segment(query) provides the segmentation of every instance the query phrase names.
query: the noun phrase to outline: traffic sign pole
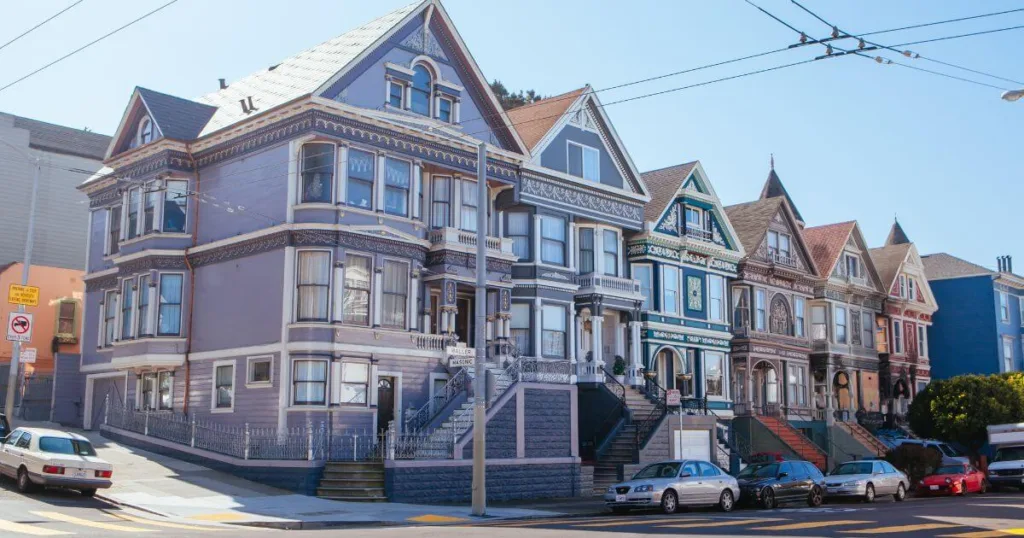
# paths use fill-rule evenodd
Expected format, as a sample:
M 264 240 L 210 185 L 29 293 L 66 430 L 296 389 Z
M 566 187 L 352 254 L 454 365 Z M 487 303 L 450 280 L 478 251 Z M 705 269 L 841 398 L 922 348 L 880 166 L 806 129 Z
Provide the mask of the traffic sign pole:
M 22 286 L 28 285 L 31 262 L 37 200 L 40 176 L 40 160 L 38 155 L 35 159 L 33 183 L 28 222 L 27 236 L 25 242 L 25 246 L 22 275 Z M 15 341 L 13 346 L 5 406 L 5 414 L 10 420 L 14 418 L 15 395 L 18 389 L 20 378 L 20 364 L 21 342 Z M 25 313 L 24 305 L 19 305 L 18 313 Z

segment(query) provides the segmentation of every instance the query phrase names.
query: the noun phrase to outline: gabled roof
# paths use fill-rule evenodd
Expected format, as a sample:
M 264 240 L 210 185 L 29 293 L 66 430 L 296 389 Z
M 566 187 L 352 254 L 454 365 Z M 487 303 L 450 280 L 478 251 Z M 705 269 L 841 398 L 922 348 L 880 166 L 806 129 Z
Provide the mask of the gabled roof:
M 724 208 L 745 250 L 749 253 L 754 252 L 762 241 L 767 231 L 769 224 L 783 203 L 783 198 L 767 198 L 745 203 L 728 206 Z
M 939 253 L 922 256 L 922 260 L 927 278 L 933 280 L 984 275 L 994 275 L 997 273 L 984 267 L 951 255 L 946 253 Z
M 188 141 L 197 138 L 216 111 L 216 107 L 144 88 L 138 87 L 137 89 L 151 116 L 164 137 L 177 140 Z
M 536 102 L 518 107 L 506 112 L 514 127 L 528 148 L 532 152 L 538 144 L 585 91 L 588 87 L 583 87 L 563 94 L 546 98 Z
M 844 248 L 852 231 L 856 225 L 856 221 L 849 221 L 840 223 L 803 229 L 803 237 L 810 250 L 812 256 L 821 276 L 826 276 L 830 275 Z
M 788 203 L 796 219 L 802 224 L 805 222 L 792 199 L 782 183 L 774 168 L 774 158 L 771 169 L 761 192 L 761 199 L 777 197 L 784 197 Z
M 912 243 L 897 220 L 896 219 L 885 242 L 885 246 Z
M 912 243 L 901 243 L 870 249 L 870 255 L 878 273 L 884 291 L 888 293 L 900 272 L 900 268 L 906 259 L 912 247 Z
M 667 207 L 675 201 L 675 196 L 684 182 L 690 175 L 699 162 L 693 161 L 687 163 L 642 173 L 641 177 L 649 192 L 651 201 L 644 205 L 644 220 L 657 222 L 660 217 Z

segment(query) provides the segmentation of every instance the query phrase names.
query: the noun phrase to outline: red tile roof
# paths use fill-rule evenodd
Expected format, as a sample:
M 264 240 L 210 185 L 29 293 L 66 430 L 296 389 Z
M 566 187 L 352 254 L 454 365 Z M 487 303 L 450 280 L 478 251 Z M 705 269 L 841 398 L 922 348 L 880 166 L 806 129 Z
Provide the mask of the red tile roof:
M 830 275 L 835 264 L 856 224 L 855 220 L 840 223 L 803 229 L 803 237 L 810 251 L 816 265 L 823 277 Z
M 588 87 L 584 87 L 560 95 L 554 96 L 526 105 L 515 108 L 506 112 L 512 123 L 529 150 L 532 151 L 548 132 L 559 120 L 568 109 Z

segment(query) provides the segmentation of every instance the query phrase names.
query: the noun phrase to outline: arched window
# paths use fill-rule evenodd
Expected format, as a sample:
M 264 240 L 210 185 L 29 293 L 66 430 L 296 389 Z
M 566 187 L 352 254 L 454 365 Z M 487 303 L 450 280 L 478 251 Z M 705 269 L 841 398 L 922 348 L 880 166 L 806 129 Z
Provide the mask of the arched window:
M 154 131 L 152 119 L 146 117 L 142 119 L 139 125 L 137 140 L 137 145 L 140 146 L 152 142 L 154 138 Z
M 430 117 L 430 103 L 432 87 L 432 77 L 430 71 L 423 65 L 416 65 L 413 69 L 414 73 L 411 91 L 411 110 L 415 113 Z
M 782 294 L 777 294 L 772 298 L 770 313 L 770 332 L 775 334 L 790 335 L 791 328 L 790 313 L 788 303 Z

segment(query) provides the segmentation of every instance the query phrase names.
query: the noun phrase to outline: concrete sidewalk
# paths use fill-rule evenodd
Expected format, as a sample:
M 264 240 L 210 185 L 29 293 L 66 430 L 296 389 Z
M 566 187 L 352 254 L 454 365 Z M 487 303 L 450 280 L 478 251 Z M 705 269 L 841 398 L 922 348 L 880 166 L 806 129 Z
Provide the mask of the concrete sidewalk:
M 97 497 L 116 504 L 156 514 L 174 521 L 224 523 L 292 529 L 355 525 L 443 524 L 479 519 L 471 516 L 469 506 L 437 506 L 391 503 L 358 503 L 331 501 L 303 495 L 259 484 L 201 466 L 113 442 L 94 432 L 74 430 L 92 441 L 99 455 L 114 465 L 113 488 L 97 492 Z M 489 509 L 487 519 L 525 518 L 569 515 L 580 510 L 538 509 L 544 502 L 533 502 L 526 506 L 506 505 Z M 59 425 L 18 423 L 18 426 L 52 427 L 67 430 Z M 602 508 L 598 500 L 593 507 Z

